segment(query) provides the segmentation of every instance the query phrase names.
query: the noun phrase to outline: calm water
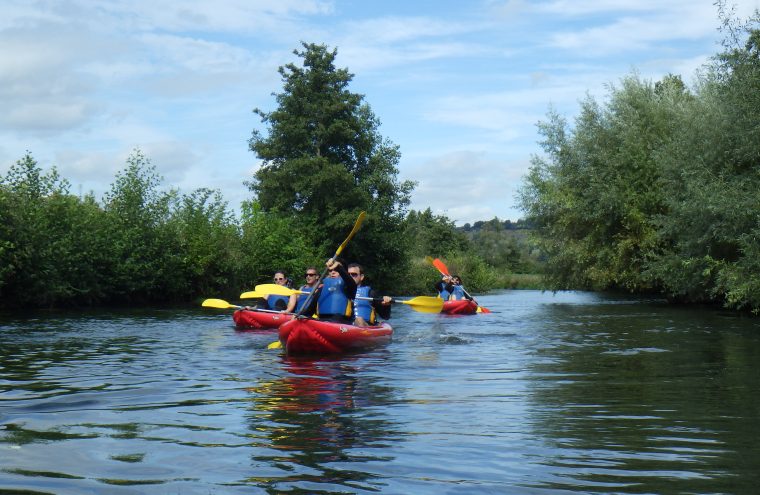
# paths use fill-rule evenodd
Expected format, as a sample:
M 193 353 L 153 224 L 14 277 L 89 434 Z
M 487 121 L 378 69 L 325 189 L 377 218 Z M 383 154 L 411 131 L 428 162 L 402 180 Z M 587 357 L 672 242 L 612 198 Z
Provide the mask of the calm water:
M 275 339 L 271 333 L 234 332 L 230 313 L 206 310 L 60 314 L 21 319 L 0 318 L 0 493 L 133 494 L 329 494 L 566 494 L 589 493 L 652 494 L 757 494 L 760 484 L 760 321 L 711 310 L 670 308 L 652 301 L 611 298 L 595 294 L 512 291 L 479 298 L 494 314 L 456 317 L 416 313 L 404 304 L 394 308 L 395 341 L 387 347 L 364 354 L 315 361 L 289 359 L 265 346 Z

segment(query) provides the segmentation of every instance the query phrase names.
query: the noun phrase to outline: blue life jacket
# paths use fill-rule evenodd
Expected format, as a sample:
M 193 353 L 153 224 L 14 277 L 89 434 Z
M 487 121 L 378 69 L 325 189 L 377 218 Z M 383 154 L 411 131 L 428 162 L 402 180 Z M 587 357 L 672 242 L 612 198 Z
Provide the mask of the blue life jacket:
M 268 295 L 267 302 L 269 309 L 276 310 L 282 310 L 286 309 L 289 301 L 289 296 L 277 295 Z
M 340 278 L 327 278 L 323 280 L 323 286 L 317 304 L 317 314 L 321 316 L 324 315 L 340 315 L 350 317 L 352 316 L 352 305 L 350 300 L 346 296 L 344 292 L 345 282 Z
M 358 298 L 354 300 L 354 309 L 355 317 L 361 317 L 368 323 L 372 325 L 376 323 L 376 317 L 374 307 L 371 305 L 372 301 L 358 299 L 361 297 L 369 297 L 372 288 L 368 286 L 361 286 L 357 288 L 356 297 Z
M 451 294 L 446 290 L 444 289 L 440 291 L 438 297 L 439 297 L 445 301 L 449 300 Z
M 452 292 L 453 298 L 456 300 L 460 300 L 465 299 L 465 295 L 464 288 L 460 285 L 454 285 Z
M 303 305 L 309 296 L 309 294 L 302 294 L 297 297 L 295 312 L 299 312 Z M 305 285 L 298 290 L 305 292 L 312 292 L 313 288 L 309 286 Z

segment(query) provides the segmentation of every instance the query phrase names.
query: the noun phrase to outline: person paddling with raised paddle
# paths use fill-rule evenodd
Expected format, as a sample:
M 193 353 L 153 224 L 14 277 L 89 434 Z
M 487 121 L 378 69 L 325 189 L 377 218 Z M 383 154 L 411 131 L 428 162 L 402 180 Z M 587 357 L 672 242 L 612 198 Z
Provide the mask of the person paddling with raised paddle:
M 357 285 L 353 278 L 347 272 L 340 258 L 330 258 L 326 263 L 328 275 L 317 288 L 313 296 L 306 307 L 302 307 L 298 313 L 307 315 L 317 314 L 320 320 L 335 321 L 349 323 L 353 323 L 353 301 L 356 296 Z
M 445 301 L 449 301 L 453 289 L 453 285 L 451 280 L 451 276 L 447 274 L 442 274 L 442 278 L 433 285 L 438 294 L 438 297 Z

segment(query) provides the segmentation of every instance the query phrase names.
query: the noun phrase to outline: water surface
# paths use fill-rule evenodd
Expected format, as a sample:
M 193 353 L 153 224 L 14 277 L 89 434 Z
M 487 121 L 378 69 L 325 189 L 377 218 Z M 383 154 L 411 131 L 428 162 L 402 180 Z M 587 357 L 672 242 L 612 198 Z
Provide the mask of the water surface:
M 40 314 L 22 318 L 0 317 L 0 493 L 206 494 L 210 493 L 559 494 L 595 493 L 758 494 L 760 457 L 760 324 L 758 320 L 707 309 L 671 308 L 657 301 L 589 294 L 509 291 L 478 298 L 494 313 L 455 317 L 417 313 L 403 304 L 393 309 L 394 341 L 386 347 L 365 353 L 324 359 L 292 359 L 265 347 L 276 338 L 273 333 L 235 332 L 229 313 L 199 309 Z

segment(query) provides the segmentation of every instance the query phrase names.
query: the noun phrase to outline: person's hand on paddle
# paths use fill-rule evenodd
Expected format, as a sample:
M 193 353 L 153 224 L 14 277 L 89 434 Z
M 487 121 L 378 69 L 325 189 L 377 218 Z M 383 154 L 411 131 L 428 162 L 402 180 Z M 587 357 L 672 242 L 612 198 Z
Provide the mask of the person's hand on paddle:
M 382 299 L 381 304 L 384 305 L 390 305 L 393 301 L 393 299 L 389 296 L 383 296 Z
M 340 262 L 334 258 L 330 258 L 326 263 L 326 267 L 331 271 L 337 271 L 338 267 L 342 265 L 341 264 Z

